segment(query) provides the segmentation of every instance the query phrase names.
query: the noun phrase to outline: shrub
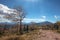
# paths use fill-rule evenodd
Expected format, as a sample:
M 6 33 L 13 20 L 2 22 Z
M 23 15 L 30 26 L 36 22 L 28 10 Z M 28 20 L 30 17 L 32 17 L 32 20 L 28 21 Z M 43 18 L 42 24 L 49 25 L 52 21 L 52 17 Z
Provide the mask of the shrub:
M 12 37 L 7 39 L 8 40 L 20 40 L 19 37 L 14 37 L 16 38 Z
M 58 33 L 60 33 L 60 30 L 57 30 Z

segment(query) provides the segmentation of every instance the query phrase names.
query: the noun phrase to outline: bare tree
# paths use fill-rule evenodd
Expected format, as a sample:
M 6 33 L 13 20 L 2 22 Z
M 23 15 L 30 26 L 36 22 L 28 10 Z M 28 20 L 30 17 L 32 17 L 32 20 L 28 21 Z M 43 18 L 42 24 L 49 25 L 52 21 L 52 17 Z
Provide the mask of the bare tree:
M 25 15 L 24 11 L 22 7 L 19 6 L 14 8 L 13 12 L 8 15 L 4 16 L 4 18 L 8 18 L 6 19 L 13 21 L 11 22 L 16 22 L 21 25 L 20 26 L 19 28 L 18 26 L 18 33 L 21 33 L 22 35 L 22 21 L 25 17 Z
M 22 21 L 25 17 L 25 14 L 22 8 L 23 7 L 17 7 L 16 9 L 19 17 L 20 19 L 19 18 L 20 22 L 20 27 L 18 31 L 19 32 L 22 34 Z

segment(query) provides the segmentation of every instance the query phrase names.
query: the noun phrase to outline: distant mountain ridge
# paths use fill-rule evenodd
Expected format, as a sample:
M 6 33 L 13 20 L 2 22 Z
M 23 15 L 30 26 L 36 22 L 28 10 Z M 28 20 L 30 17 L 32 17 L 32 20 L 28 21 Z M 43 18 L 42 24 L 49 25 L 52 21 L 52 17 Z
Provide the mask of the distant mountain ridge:
M 49 25 L 53 25 L 53 23 L 51 22 L 46 21 L 44 22 L 34 23 L 34 25 L 39 25 L 37 26 Z M 14 26 L 18 23 L 14 23 L 2 22 L 4 23 L 0 23 L 0 25 L 4 26 L 2 25 L 4 25 L 8 27 Z M 23 23 L 23 25 L 33 25 L 32 23 Z
M 37 23 L 33 22 L 36 24 L 41 24 L 39 25 L 47 24 L 45 25 L 54 24 L 52 22 L 46 21 L 45 22 L 41 22 Z M 12 23 L 7 22 L 0 22 L 0 24 L 17 24 L 13 22 L 10 22 Z M 25 24 L 32 24 L 30 23 L 22 23 Z
M 52 25 L 54 23 L 46 21 L 45 22 L 37 23 L 40 25 Z
M 54 23 L 47 21 L 43 21 L 45 22 L 34 23 L 36 22 L 32 23 L 27 23 L 25 24 L 24 22 L 24 25 L 34 25 L 32 24 L 39 26 L 49 25 L 53 25 Z

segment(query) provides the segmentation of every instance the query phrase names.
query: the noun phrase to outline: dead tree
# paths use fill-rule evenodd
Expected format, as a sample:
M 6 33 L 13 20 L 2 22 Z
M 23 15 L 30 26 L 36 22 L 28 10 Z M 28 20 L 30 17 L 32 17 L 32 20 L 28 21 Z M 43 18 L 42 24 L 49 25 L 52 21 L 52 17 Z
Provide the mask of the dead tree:
M 18 31 L 17 32 L 22 34 L 22 21 L 25 17 L 25 14 L 22 7 L 18 6 L 14 8 L 12 12 L 8 14 L 8 12 L 6 16 L 3 17 L 13 22 L 15 22 L 19 25 L 21 25 L 17 27 L 18 29 Z
M 26 13 L 25 15 L 23 8 L 19 6 L 15 8 L 16 10 L 17 16 L 19 16 L 18 22 L 19 20 L 20 27 L 18 27 L 18 33 L 22 34 L 22 21 L 25 17 Z

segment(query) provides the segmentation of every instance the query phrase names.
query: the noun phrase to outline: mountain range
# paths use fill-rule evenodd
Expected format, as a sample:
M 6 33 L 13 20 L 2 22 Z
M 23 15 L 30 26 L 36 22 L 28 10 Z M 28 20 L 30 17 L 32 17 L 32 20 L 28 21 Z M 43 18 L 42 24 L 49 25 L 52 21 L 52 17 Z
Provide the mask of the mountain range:
M 54 23 L 46 21 L 44 22 L 35 23 L 33 24 L 41 26 L 46 25 L 53 25 Z M 9 27 L 11 26 L 15 26 L 16 24 L 17 23 L 13 23 L 3 22 L 5 23 L 0 23 L 0 25 L 5 25 Z M 34 25 L 31 23 L 23 23 L 23 25 Z

